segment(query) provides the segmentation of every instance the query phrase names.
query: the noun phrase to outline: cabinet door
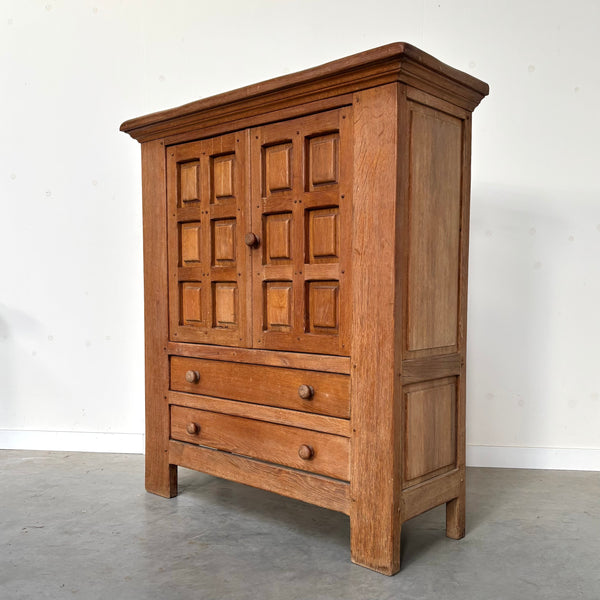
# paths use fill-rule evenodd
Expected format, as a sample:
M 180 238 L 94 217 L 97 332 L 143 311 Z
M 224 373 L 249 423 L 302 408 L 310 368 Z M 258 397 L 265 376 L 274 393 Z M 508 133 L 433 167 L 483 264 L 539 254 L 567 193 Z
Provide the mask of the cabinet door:
M 170 334 L 172 340 L 236 346 L 248 346 L 251 340 L 248 294 L 249 288 L 249 248 L 243 243 L 246 230 L 248 164 L 247 159 L 248 131 L 244 131 L 171 147 L 167 153 L 168 242 Z
M 251 129 L 252 230 L 259 239 L 258 246 L 252 251 L 253 297 L 253 343 L 258 348 L 349 355 L 349 253 L 351 245 L 351 177 L 352 157 L 350 108 L 335 110 Z

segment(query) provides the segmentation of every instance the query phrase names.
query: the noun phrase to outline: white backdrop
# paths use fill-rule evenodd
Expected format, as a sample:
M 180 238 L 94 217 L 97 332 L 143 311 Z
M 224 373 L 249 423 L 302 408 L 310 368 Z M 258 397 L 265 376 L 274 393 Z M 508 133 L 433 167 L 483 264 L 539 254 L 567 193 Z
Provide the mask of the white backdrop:
M 311 66 L 394 41 L 406 41 L 490 83 L 491 92 L 474 114 L 471 252 L 469 300 L 468 453 L 470 465 L 600 469 L 600 316 L 600 141 L 599 3 L 594 0 L 562 1 L 401 0 L 339 1 L 293 0 L 165 1 L 3 0 L 0 4 L 0 398 L 0 447 L 136 452 L 143 450 L 143 353 L 141 201 L 139 144 L 117 130 L 123 120 Z

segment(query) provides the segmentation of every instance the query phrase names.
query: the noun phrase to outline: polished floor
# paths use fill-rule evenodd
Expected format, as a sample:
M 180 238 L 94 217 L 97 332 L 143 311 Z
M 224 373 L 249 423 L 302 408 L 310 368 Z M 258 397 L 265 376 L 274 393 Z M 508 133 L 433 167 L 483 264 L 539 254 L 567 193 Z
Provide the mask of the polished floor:
M 143 483 L 143 456 L 133 455 L 0 451 L 0 599 L 76 598 L 123 600 L 150 599 L 180 600 L 247 599 L 317 600 L 324 599 L 547 600 L 600 599 L 600 473 L 489 469 L 469 469 L 467 536 L 459 542 L 444 536 L 444 510 L 440 507 L 405 524 L 402 533 L 402 570 L 391 579 L 352 564 L 349 557 L 349 521 L 346 516 L 180 468 L 180 495 L 170 501 L 145 493 Z

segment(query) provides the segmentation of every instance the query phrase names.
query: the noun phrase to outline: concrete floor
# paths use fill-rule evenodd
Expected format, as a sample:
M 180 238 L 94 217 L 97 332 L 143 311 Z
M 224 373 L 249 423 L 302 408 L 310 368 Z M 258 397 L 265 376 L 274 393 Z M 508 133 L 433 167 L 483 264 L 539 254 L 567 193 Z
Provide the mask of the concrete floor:
M 358 599 L 563 600 L 600 598 L 600 473 L 482 469 L 469 469 L 467 537 L 461 541 L 448 540 L 444 534 L 444 510 L 440 507 L 405 524 L 402 533 L 402 570 L 392 579 L 351 564 L 349 556 L 349 519 L 343 515 L 180 468 L 180 496 L 169 501 L 146 493 L 143 488 L 143 456 L 133 455 L 0 451 L 0 599 L 5 600 L 50 598 L 206 600 L 219 599 L 283 600 Z

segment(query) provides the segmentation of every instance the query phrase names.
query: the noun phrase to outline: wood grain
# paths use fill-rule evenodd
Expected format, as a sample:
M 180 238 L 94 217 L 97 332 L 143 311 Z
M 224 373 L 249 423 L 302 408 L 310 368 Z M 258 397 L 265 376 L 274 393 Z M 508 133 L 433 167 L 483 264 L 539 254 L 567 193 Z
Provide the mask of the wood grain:
M 169 354 L 197 358 L 202 358 L 235 362 L 310 370 L 335 373 L 350 374 L 350 359 L 346 357 L 309 354 L 293 352 L 284 352 L 205 345 L 190 344 L 169 342 L 167 346 Z
M 160 141 L 142 144 L 143 234 L 144 240 L 144 311 L 145 333 L 145 401 L 146 437 L 145 483 L 147 491 L 166 497 L 177 496 L 177 468 L 168 461 L 169 417 L 169 408 L 167 400 L 169 365 L 166 349 L 168 333 L 167 262 L 165 166 L 165 147 Z
M 352 266 L 354 285 L 352 302 L 353 310 L 352 375 L 351 410 L 352 414 L 351 507 L 351 554 L 354 562 L 386 574 L 396 573 L 400 568 L 401 494 L 401 434 L 400 385 L 396 374 L 400 372 L 400 356 L 395 346 L 396 317 L 399 313 L 396 266 L 396 245 L 398 142 L 398 85 L 392 84 L 373 90 L 367 90 L 356 95 L 354 111 L 354 216 Z
M 168 397 L 171 404 L 217 412 L 303 428 L 346 437 L 350 437 L 350 420 L 330 417 L 304 412 L 229 400 L 201 395 L 173 392 L 169 392 Z
M 464 476 L 460 471 L 455 470 L 414 486 L 404 491 L 403 496 L 403 516 L 404 520 L 410 519 L 432 508 L 451 501 L 459 496 L 461 488 L 464 483 Z
M 402 361 L 402 381 L 404 385 L 425 381 L 437 379 L 460 374 L 463 362 L 463 357 L 457 353 L 447 355 L 405 360 Z
M 171 390 L 243 401 L 344 418 L 349 418 L 350 377 L 343 375 L 255 365 L 230 363 L 219 361 L 171 357 Z M 314 395 L 309 399 L 302 399 L 298 393 L 300 385 L 310 385 L 314 390 Z M 185 375 L 188 370 L 199 371 L 199 380 L 193 384 L 186 381 Z
M 171 438 L 181 441 L 213 448 L 269 462 L 319 474 L 342 480 L 349 481 L 349 439 L 324 433 L 229 415 L 173 405 L 171 409 Z M 310 446 L 313 450 L 313 456 L 308 460 L 303 459 L 297 452 L 303 445 Z M 198 434 L 189 434 L 187 425 L 193 423 L 200 429 Z
M 169 443 L 169 460 L 174 464 L 204 472 L 209 474 L 273 492 L 319 506 L 347 514 L 349 513 L 349 483 L 266 463 L 232 454 L 175 441 Z

